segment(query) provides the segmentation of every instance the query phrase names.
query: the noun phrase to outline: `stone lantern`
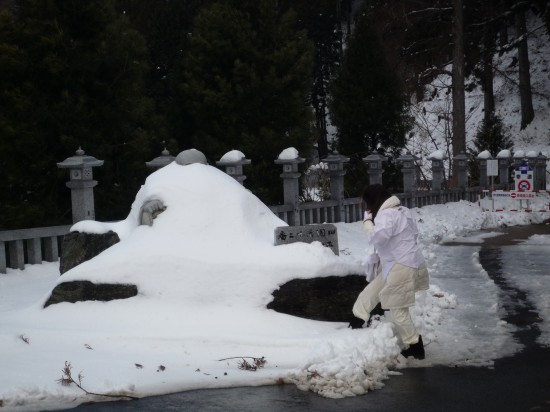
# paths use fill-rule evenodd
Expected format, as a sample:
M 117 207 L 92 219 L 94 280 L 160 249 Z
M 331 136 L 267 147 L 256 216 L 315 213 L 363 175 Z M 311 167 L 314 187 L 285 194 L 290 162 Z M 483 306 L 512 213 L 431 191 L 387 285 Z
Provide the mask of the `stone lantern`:
M 407 153 L 396 159 L 401 165 L 401 169 L 403 176 L 404 193 L 411 192 L 416 189 L 416 166 L 415 161 L 420 159 L 418 157 L 413 155 L 409 151 Z
M 292 206 L 293 210 L 293 221 L 288 223 L 290 224 L 299 225 L 300 220 L 298 207 L 299 203 L 299 178 L 301 175 L 298 169 L 298 165 L 304 162 L 306 159 L 298 157 L 298 152 L 292 148 L 284 150 L 274 162 L 277 164 L 281 164 L 283 172 L 280 176 L 283 180 L 284 198 L 284 204 Z
M 232 150 L 224 155 L 216 164 L 219 167 L 225 167 L 225 172 L 236 180 L 242 185 L 246 177 L 243 172 L 243 165 L 247 165 L 251 163 L 251 160 L 247 159 L 243 153 L 237 150 Z
M 377 153 L 369 155 L 362 159 L 367 164 L 368 168 L 367 172 L 369 176 L 369 184 L 382 184 L 382 178 L 383 170 L 382 166 L 383 162 L 387 161 L 387 158 Z
M 546 190 L 546 167 L 548 158 L 540 152 L 536 159 L 535 166 L 535 190 Z
M 486 189 L 489 187 L 487 167 L 488 167 L 488 160 L 492 160 L 492 156 L 488 150 L 485 150 L 478 154 L 477 159 L 476 159 L 478 163 L 479 167 L 479 184 L 482 189 Z
M 161 153 L 161 155 L 148 162 L 146 162 L 146 166 L 153 169 L 157 170 L 171 163 L 175 160 L 175 156 L 170 155 L 170 153 L 165 147 Z
M 444 181 L 445 175 L 445 169 L 444 162 L 447 158 L 443 150 L 437 150 L 431 154 L 426 158 L 432 162 L 431 171 L 432 169 L 432 190 L 441 190 Z
M 506 149 L 499 152 L 496 157 L 498 161 L 499 177 L 499 182 L 503 190 L 509 190 L 510 186 L 510 176 L 509 169 L 512 162 L 511 159 L 511 151 Z
M 92 167 L 103 166 L 104 160 L 99 160 L 92 156 L 85 155 L 85 152 L 79 147 L 75 155 L 68 158 L 61 162 L 57 163 L 58 168 L 67 168 L 70 172 L 70 181 L 66 183 L 66 186 L 71 189 L 72 211 L 73 224 L 83 220 L 95 220 L 94 199 L 93 188 L 97 185 L 97 181 L 93 180 L 93 176 Z
M 467 163 L 468 157 L 464 152 L 460 152 L 458 155 L 454 156 L 454 163 L 457 176 L 456 178 L 457 186 L 461 188 L 466 188 L 468 185 L 468 161 Z
M 323 159 L 323 162 L 328 164 L 330 180 L 330 188 L 331 198 L 338 202 L 336 213 L 335 221 L 345 221 L 345 211 L 343 206 L 344 196 L 344 177 L 346 173 L 344 169 L 344 164 L 350 160 L 349 158 L 339 154 L 336 150 L 334 152 Z

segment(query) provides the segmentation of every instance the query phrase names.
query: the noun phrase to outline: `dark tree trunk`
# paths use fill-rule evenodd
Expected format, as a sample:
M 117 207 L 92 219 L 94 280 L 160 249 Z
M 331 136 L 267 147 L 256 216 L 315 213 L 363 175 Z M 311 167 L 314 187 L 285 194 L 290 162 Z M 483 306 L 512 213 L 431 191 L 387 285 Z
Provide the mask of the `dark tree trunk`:
M 324 105 L 317 109 L 316 108 L 317 130 L 319 134 L 317 142 L 317 145 L 319 160 L 321 160 L 327 156 L 329 151 L 328 148 L 328 137 L 326 120 L 326 116 L 327 116 L 325 107 Z
M 483 80 L 482 78 L 484 97 L 484 120 L 486 125 L 488 125 L 491 117 L 495 109 L 493 82 L 493 48 L 494 30 L 491 23 L 487 23 L 484 37 L 483 60 Z M 494 14 L 493 4 L 491 0 L 487 0 L 486 5 L 486 15 L 489 20 Z
M 532 97 L 530 79 L 530 68 L 528 56 L 527 34 L 525 16 L 524 11 L 520 10 L 515 13 L 515 23 L 518 39 L 520 39 L 518 46 L 519 87 L 521 107 L 521 129 L 524 129 L 534 118 L 534 111 L 532 101 Z
M 508 41 L 508 24 L 507 19 L 502 19 L 500 22 L 498 32 L 499 36 L 499 45 L 502 49 L 503 48 L 507 45 Z M 507 8 L 504 0 L 500 0 L 499 5 L 499 13 L 504 13 L 504 12 Z M 500 53 L 502 54 L 502 50 Z
M 488 124 L 488 120 L 495 109 L 494 93 L 493 86 L 493 75 L 492 54 L 492 50 L 487 48 L 484 50 L 483 61 L 483 81 L 484 103 L 484 119 L 486 124 Z
M 465 130 L 465 101 L 464 78 L 464 33 L 463 0 L 453 0 L 454 9 L 453 28 L 453 39 L 454 43 L 453 56 L 452 79 L 453 120 L 453 139 L 452 143 L 453 153 L 453 157 L 465 151 L 466 147 Z M 454 163 L 453 181 L 456 181 L 457 171 Z

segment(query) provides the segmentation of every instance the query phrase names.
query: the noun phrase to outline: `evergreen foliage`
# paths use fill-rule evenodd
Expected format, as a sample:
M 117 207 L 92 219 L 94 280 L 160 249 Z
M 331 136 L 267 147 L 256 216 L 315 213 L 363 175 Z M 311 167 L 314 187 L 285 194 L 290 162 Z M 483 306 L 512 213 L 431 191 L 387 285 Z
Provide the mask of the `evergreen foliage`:
M 506 131 L 503 126 L 502 119 L 497 115 L 493 113 L 488 116 L 488 121 L 483 119 L 478 128 L 473 142 L 474 148 L 468 148 L 470 182 L 474 185 L 479 184 L 479 165 L 477 159 L 478 155 L 484 150 L 488 150 L 494 159 L 501 150 L 512 150 L 513 146 L 513 142 L 510 135 Z
M 315 112 L 316 120 L 317 149 L 320 160 L 329 154 L 329 146 L 327 125 L 328 121 L 328 104 L 330 83 L 334 77 L 342 56 L 343 38 L 342 22 L 346 13 L 344 9 L 349 6 L 349 0 L 335 2 L 331 0 L 317 0 L 313 2 L 309 0 L 287 0 L 278 2 L 285 5 L 284 7 L 296 10 L 299 27 L 305 29 L 309 37 L 315 45 L 313 82 L 308 100 Z
M 184 64 L 182 91 L 184 110 L 188 112 L 192 121 L 192 145 L 199 148 L 211 159 L 218 159 L 229 150 L 239 149 L 253 162 L 247 169 L 247 186 L 265 202 L 275 203 L 281 200 L 280 166 L 275 165 L 274 161 L 282 150 L 288 147 L 295 147 L 303 157 L 312 145 L 312 112 L 305 102 L 311 83 L 313 48 L 305 33 L 295 29 L 296 15 L 291 11 L 279 13 L 273 0 L 221 1 L 202 10 L 196 18 Z
M 149 69 L 146 74 L 145 81 L 145 93 L 154 99 L 155 107 L 155 127 L 160 138 L 154 144 L 154 155 L 158 154 L 165 146 L 173 154 L 179 153 L 181 147 L 190 147 L 190 138 L 189 117 L 182 107 L 184 106 L 178 91 L 178 84 L 182 81 L 181 74 L 185 51 L 188 47 L 193 20 L 200 9 L 214 2 L 213 0 L 155 1 L 153 7 L 150 0 L 117 0 L 117 6 L 120 12 L 127 15 L 133 27 L 143 35 L 149 51 Z
M 483 120 L 478 127 L 473 143 L 475 148 L 472 152 L 478 154 L 485 150 L 490 152 L 492 157 L 496 157 L 501 150 L 509 149 L 510 151 L 513 147 L 513 142 L 510 135 L 504 130 L 502 119 L 497 114 L 491 114 L 488 121 Z
M 126 17 L 115 10 L 115 0 L 65 1 L 17 0 L 14 15 L 4 11 L 1 29 L 0 48 L 5 51 L 0 58 L 4 72 L 0 79 L 2 94 L 0 116 L 0 160 L 3 170 L 9 171 L 8 179 L 0 181 L 0 196 L 5 212 L 0 219 L 0 227 L 32 227 L 71 222 L 69 191 L 64 184 L 68 177 L 66 171 L 56 170 L 55 164 L 74 153 L 79 146 L 106 163 L 101 170 L 95 170 L 101 183 L 96 190 L 96 207 L 100 221 L 125 217 L 137 190 L 143 182 L 145 174 L 144 160 L 151 153 L 148 149 L 152 136 L 150 124 L 152 101 L 143 94 L 143 78 L 146 71 L 147 49 L 141 35 L 131 28 Z
M 358 12 L 355 28 L 343 57 L 341 68 L 332 85 L 332 98 L 330 104 L 330 112 L 331 120 L 338 130 L 338 150 L 351 158 L 349 166 L 349 174 L 354 175 L 353 169 L 357 169 L 357 175 L 347 181 L 365 178 L 360 159 L 368 154 L 380 151 L 384 156 L 393 157 L 396 148 L 402 148 L 405 143 L 405 135 L 410 127 L 410 121 L 406 111 L 407 106 L 401 80 L 388 62 L 381 42 L 368 16 Z M 368 182 L 363 180 L 357 183 L 362 186 Z

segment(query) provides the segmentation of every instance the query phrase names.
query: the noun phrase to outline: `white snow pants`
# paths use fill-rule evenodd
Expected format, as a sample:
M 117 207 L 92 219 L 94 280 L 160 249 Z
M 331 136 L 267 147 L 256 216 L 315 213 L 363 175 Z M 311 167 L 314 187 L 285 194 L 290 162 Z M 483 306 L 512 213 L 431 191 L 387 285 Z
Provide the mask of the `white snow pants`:
M 353 314 L 357 317 L 368 321 L 370 313 L 380 301 L 379 295 L 386 283 L 380 273 L 367 286 L 359 295 L 353 307 Z M 391 317 L 397 332 L 405 345 L 416 344 L 419 340 L 419 336 L 413 323 L 408 307 L 391 309 L 390 310 Z

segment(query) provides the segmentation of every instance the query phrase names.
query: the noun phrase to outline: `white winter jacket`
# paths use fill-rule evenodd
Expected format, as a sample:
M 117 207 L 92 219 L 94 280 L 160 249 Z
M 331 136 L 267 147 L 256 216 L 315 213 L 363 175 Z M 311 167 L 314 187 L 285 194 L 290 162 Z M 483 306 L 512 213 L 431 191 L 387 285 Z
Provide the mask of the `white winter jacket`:
M 368 222 L 365 222 L 365 228 L 368 233 L 368 242 L 373 245 L 380 259 L 382 268 L 382 277 L 386 279 L 394 264 L 397 263 L 416 269 L 422 264 L 425 260 L 417 244 L 418 231 L 416 223 L 411 214 L 410 210 L 400 204 L 400 200 L 395 196 L 391 196 L 381 206 L 374 221 L 374 226 L 369 226 Z
M 417 244 L 418 229 L 409 209 L 400 205 L 398 197 L 392 196 L 384 202 L 377 214 L 374 225 L 368 220 L 364 222 L 365 229 L 368 233 L 368 240 L 374 247 L 380 258 L 380 266 L 378 276 L 383 277 L 384 285 L 377 294 L 383 308 L 388 309 L 409 307 L 415 304 L 415 292 L 429 289 L 429 276 L 425 260 Z M 368 299 L 360 295 L 358 301 Z M 365 313 L 369 313 L 372 308 L 368 308 Z M 365 290 L 369 294 L 369 285 Z

